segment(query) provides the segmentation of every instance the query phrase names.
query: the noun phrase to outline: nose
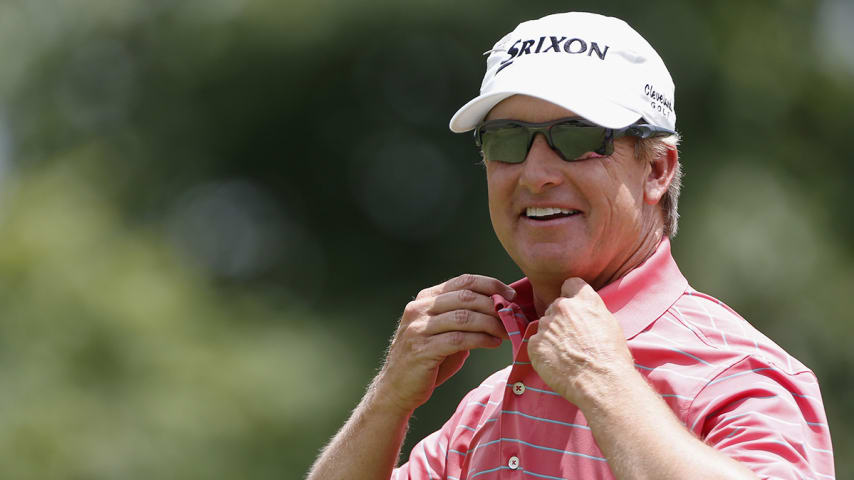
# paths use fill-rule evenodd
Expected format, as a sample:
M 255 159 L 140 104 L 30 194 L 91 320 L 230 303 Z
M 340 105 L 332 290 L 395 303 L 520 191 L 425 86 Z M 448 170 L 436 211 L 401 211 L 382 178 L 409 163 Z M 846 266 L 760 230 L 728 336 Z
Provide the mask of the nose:
M 533 193 L 540 193 L 560 184 L 563 182 L 562 167 L 564 162 L 550 146 L 543 134 L 536 134 L 525 160 L 522 164 L 522 171 L 519 180 L 521 185 Z

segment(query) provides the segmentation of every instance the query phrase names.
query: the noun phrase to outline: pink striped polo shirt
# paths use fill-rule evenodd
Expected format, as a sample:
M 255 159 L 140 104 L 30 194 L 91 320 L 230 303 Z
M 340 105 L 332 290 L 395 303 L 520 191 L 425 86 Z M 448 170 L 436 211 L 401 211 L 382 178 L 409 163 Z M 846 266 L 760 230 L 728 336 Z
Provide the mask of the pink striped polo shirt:
M 669 240 L 665 239 L 646 262 L 598 292 L 622 327 L 637 368 L 686 426 L 708 444 L 747 465 L 761 478 L 800 479 L 834 479 L 834 468 L 830 434 L 815 375 L 719 300 L 691 289 L 671 256 Z M 551 390 L 532 369 L 525 345 L 538 328 L 530 284 L 524 279 L 512 285 L 518 293 L 515 304 L 494 295 L 496 309 L 510 336 L 514 356 L 512 365 L 496 373 L 466 395 L 451 418 L 441 428 L 418 443 L 411 451 L 408 462 L 394 470 L 392 479 L 613 479 L 608 463 L 595 442 L 586 420 L 575 406 Z

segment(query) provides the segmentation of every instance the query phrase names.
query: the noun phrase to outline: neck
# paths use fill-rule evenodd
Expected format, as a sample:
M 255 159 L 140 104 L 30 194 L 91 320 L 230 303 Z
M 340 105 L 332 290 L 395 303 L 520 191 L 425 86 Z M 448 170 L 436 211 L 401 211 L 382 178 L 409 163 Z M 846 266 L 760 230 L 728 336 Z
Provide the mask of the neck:
M 596 276 L 580 277 L 591 286 L 597 291 L 622 277 L 651 257 L 663 238 L 663 229 L 655 229 L 640 238 L 634 247 L 623 256 L 616 260 Z M 537 314 L 541 316 L 550 305 L 560 296 L 563 283 L 569 278 L 573 277 L 571 271 L 567 276 L 528 276 L 533 291 L 534 303 Z

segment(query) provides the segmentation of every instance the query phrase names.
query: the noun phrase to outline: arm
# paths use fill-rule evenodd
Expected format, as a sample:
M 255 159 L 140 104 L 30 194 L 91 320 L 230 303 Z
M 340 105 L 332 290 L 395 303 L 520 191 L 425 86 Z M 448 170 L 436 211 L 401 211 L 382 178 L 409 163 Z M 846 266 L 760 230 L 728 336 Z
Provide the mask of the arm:
M 383 401 L 378 392 L 377 384 L 381 381 L 378 376 L 368 388 L 367 392 L 346 423 L 325 448 L 311 469 L 308 479 L 312 480 L 345 478 L 388 479 L 396 463 L 400 448 L 403 442 L 411 411 L 403 411 Z
M 634 368 L 621 375 L 616 375 L 595 387 L 588 387 L 594 392 L 581 408 L 587 419 L 597 443 L 605 456 L 614 475 L 619 479 L 756 479 L 757 477 L 742 464 L 704 443 L 684 427 L 667 405 Z
M 422 291 L 406 308 L 390 345 L 384 365 L 350 418 L 323 451 L 309 473 L 308 480 L 363 479 L 387 479 L 391 477 L 412 411 L 428 400 L 435 388 L 457 372 L 473 348 L 493 348 L 499 346 L 507 334 L 495 312 L 491 295 L 500 294 L 511 299 L 515 294 L 512 289 L 496 279 L 473 275 L 465 275 Z
M 533 367 L 548 385 L 582 410 L 598 445 L 607 459 L 611 469 L 617 479 L 753 479 L 758 478 L 743 465 L 702 442 L 683 426 L 664 402 L 635 369 L 621 329 L 594 290 L 580 279 L 574 278 L 564 282 L 561 296 L 550 306 L 541 320 L 537 334 L 531 337 L 528 348 Z
M 693 413 L 687 420 L 690 429 L 718 450 L 737 460 L 750 464 L 762 478 L 801 478 L 834 479 L 834 464 L 832 443 L 817 378 L 804 366 L 793 359 L 784 367 L 771 363 L 762 355 L 747 355 L 723 370 L 703 387 L 693 400 L 689 408 Z

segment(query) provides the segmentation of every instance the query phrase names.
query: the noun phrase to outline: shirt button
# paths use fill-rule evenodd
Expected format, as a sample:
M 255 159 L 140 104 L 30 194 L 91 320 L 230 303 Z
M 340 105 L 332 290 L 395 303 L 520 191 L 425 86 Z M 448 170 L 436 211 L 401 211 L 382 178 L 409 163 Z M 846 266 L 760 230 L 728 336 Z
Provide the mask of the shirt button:
M 511 470 L 515 470 L 518 469 L 519 465 L 519 460 L 517 456 L 511 456 L 508 461 L 508 466 Z
M 513 384 L 513 393 L 517 395 L 522 395 L 525 391 L 525 387 L 524 383 L 520 381 Z

